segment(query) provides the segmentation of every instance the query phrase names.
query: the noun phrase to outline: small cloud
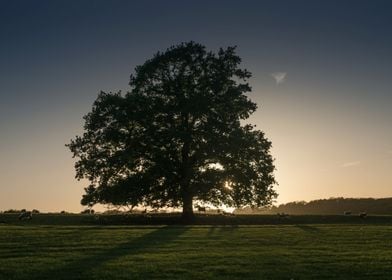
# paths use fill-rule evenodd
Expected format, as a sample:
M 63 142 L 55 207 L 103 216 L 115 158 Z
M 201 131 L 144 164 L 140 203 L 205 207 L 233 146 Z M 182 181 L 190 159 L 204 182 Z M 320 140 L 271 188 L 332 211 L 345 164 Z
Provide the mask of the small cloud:
M 341 165 L 341 167 L 350 167 L 359 165 L 362 163 L 359 161 L 354 161 L 350 162 L 347 162 Z
M 287 74 L 286 72 L 274 72 L 276 73 L 271 73 L 271 75 L 275 80 L 277 85 L 282 84 L 284 82 L 285 82 Z

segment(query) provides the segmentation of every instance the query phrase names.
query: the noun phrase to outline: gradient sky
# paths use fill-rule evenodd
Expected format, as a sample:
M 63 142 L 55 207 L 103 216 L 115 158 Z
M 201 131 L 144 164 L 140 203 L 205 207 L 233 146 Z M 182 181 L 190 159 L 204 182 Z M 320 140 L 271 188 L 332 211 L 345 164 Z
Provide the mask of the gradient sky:
M 178 43 L 191 40 L 202 43 L 211 50 L 236 44 L 244 66 L 253 73 L 251 98 L 258 103 L 259 109 L 249 120 L 266 133 L 273 144 L 273 154 L 276 159 L 279 203 L 295 200 L 307 200 L 332 197 L 392 197 L 392 68 L 392 1 L 290 1 L 86 1 L 0 1 L 0 210 L 12 208 L 35 208 L 46 211 L 81 211 L 80 200 L 86 182 L 75 181 L 72 155 L 64 145 L 73 137 L 82 132 L 82 116 L 89 112 L 99 91 L 127 90 L 128 80 L 136 65 L 141 64 L 156 52 Z

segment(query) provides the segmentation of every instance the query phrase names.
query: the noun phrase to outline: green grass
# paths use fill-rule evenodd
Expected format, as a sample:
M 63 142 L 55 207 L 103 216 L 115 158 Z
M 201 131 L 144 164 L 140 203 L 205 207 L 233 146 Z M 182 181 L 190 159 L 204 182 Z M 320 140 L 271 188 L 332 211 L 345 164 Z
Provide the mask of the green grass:
M 358 224 L 299 224 L 294 225 L 226 226 L 76 226 L 0 225 L 0 279 L 183 279 L 392 279 L 392 225 Z

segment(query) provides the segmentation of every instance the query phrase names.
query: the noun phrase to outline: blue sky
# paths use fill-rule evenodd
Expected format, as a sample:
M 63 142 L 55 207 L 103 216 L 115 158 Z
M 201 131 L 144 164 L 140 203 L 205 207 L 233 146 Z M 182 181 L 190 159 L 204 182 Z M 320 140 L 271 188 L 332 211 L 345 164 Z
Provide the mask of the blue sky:
M 73 211 L 81 209 L 79 202 L 86 182 L 75 182 L 72 155 L 63 145 L 82 131 L 82 116 L 88 112 L 99 91 L 127 90 L 128 79 L 135 66 L 142 63 L 157 51 L 181 42 L 192 40 L 202 43 L 211 50 L 236 44 L 244 66 L 253 73 L 251 98 L 258 103 L 259 109 L 249 120 L 265 132 L 274 145 L 273 153 L 276 159 L 279 202 L 340 196 L 351 197 L 378 197 L 391 196 L 392 137 L 391 122 L 392 86 L 390 70 L 392 63 L 392 16 L 392 2 L 388 1 L 117 1 L 2 1 L 0 3 L 0 169 L 0 209 L 17 208 L 38 208 L 51 211 L 67 209 Z M 274 77 L 274 73 L 283 73 L 279 85 Z

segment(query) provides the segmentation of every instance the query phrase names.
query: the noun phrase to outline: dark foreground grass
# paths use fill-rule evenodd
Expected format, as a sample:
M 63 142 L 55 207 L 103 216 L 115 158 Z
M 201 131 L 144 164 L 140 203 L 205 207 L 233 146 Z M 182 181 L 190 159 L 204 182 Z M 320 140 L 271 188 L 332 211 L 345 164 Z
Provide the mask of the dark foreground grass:
M 94 215 L 72 214 L 34 214 L 32 220 L 27 220 L 19 221 L 18 214 L 0 214 L 0 224 L 15 225 L 76 225 L 78 226 L 85 225 L 177 225 L 183 224 L 180 213 L 159 213 L 157 214 L 149 214 L 145 215 L 137 214 L 126 214 L 108 215 L 102 214 Z M 276 215 L 216 215 L 197 214 L 195 218 L 192 222 L 193 225 L 276 225 L 299 224 L 373 224 L 392 225 L 392 216 L 384 215 L 370 215 L 363 219 L 356 215 L 349 216 L 341 215 L 292 215 L 284 218 L 280 218 Z
M 25 226 L 7 225 L 0 225 L 0 279 L 189 279 L 384 279 L 392 279 L 392 225 L 300 225 L 226 226 L 158 226 L 154 227 L 130 226 L 49 226 L 29 225 Z

